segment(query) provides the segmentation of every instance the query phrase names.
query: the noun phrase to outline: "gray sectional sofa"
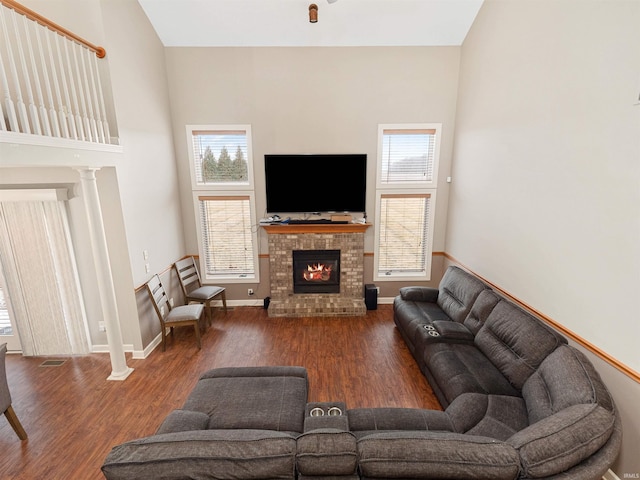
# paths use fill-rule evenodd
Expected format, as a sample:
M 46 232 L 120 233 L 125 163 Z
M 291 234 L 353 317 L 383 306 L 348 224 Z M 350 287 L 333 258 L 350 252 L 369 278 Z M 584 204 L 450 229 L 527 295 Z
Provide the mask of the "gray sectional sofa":
M 404 287 L 394 301 L 394 322 L 445 410 L 441 412 L 431 412 L 425 421 L 423 449 L 433 452 L 430 443 L 448 442 L 446 458 L 458 458 L 461 464 L 474 465 L 467 457 L 490 446 L 494 455 L 482 454 L 484 467 L 473 466 L 472 471 L 456 476 L 451 472 L 455 461 L 450 462 L 447 476 L 421 478 L 489 478 L 600 479 L 617 457 L 621 442 L 621 427 L 613 399 L 593 366 L 581 352 L 570 346 L 565 338 L 540 320 L 499 295 L 477 278 L 454 265 L 448 268 L 438 288 Z M 389 425 L 388 429 L 401 438 L 404 432 L 418 432 Z M 355 412 L 350 412 L 351 428 L 356 431 Z M 512 460 L 517 473 L 506 468 Z M 430 468 L 423 456 L 425 473 Z
M 214 369 L 203 374 L 182 408 L 170 413 L 154 435 L 115 446 L 101 468 L 107 480 L 250 479 L 348 480 L 367 479 L 493 479 L 599 480 L 616 458 L 621 444 L 621 426 L 612 397 L 589 361 L 552 328 L 498 295 L 477 278 L 456 267 L 449 267 L 438 288 L 404 287 L 394 302 L 394 321 L 445 410 L 400 408 L 347 408 L 342 402 L 308 403 L 308 377 L 304 367 L 259 367 Z

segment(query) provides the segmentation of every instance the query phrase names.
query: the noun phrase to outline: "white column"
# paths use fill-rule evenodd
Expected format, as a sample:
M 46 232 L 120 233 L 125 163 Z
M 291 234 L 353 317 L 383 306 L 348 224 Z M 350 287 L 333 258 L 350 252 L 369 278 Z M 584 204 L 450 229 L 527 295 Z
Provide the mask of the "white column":
M 117 307 L 115 290 L 110 263 L 95 173 L 98 168 L 83 168 L 78 170 L 80 174 L 81 184 L 90 233 L 90 238 L 96 271 L 101 304 L 106 330 L 112 367 L 112 372 L 107 380 L 125 380 L 134 369 L 127 366 L 125 357 Z

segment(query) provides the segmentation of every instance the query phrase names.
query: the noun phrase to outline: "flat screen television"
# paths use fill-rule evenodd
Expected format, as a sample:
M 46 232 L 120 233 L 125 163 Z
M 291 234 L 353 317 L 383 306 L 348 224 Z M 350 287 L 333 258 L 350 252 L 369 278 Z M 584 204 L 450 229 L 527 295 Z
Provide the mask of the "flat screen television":
M 265 154 L 266 201 L 267 213 L 273 214 L 288 213 L 365 212 L 367 154 Z

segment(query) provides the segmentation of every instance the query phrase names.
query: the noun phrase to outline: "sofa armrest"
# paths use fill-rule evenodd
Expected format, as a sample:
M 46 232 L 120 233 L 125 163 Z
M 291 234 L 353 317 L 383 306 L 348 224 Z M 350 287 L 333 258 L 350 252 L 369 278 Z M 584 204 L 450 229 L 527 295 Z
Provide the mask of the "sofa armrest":
M 437 300 L 439 291 L 437 288 L 417 286 L 411 286 L 409 287 L 404 287 L 400 288 L 399 292 L 402 299 L 407 301 L 411 301 L 426 302 L 435 303 Z
M 441 341 L 457 341 L 467 343 L 472 343 L 474 339 L 474 335 L 464 324 L 453 321 L 448 321 L 438 320 L 433 322 L 433 326 L 438 333 Z
M 174 410 L 167 416 L 156 432 L 158 434 L 171 433 L 184 431 L 203 430 L 207 430 L 209 423 L 209 416 L 202 412 L 186 410 Z

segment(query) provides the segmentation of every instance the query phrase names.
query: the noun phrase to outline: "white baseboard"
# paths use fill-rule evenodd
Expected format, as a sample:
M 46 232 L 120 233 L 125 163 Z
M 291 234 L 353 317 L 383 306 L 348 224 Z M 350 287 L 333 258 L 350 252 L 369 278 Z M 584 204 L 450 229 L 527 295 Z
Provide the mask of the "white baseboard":
M 613 471 L 609 469 L 602 478 L 604 479 L 602 480 L 621 480 Z

